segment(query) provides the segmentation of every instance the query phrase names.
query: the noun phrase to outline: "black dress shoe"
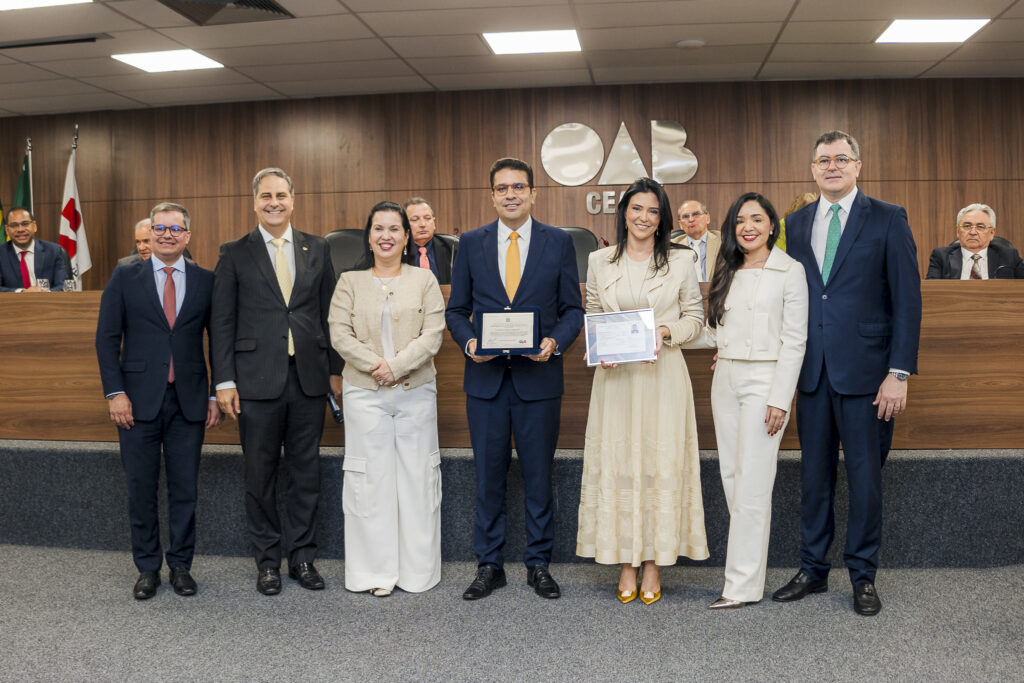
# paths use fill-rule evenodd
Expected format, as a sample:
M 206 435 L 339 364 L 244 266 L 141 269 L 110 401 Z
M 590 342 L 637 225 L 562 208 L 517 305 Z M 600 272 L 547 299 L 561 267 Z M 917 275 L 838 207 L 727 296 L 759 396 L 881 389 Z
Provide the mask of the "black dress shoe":
M 182 567 L 172 567 L 170 570 L 170 582 L 176 594 L 183 596 L 191 596 L 196 594 L 197 590 L 197 584 L 190 574 L 189 569 Z
M 811 580 L 803 570 L 800 570 L 787 584 L 773 593 L 772 600 L 779 602 L 786 602 L 799 600 L 811 593 L 819 593 L 827 591 L 827 578 L 818 580 Z
M 527 577 L 528 585 L 534 588 L 537 595 L 547 599 L 556 599 L 560 597 L 560 588 L 549 572 L 547 566 L 540 565 L 528 568 Z
M 138 579 L 133 588 L 133 595 L 136 600 L 144 600 L 152 598 L 156 593 L 157 588 L 161 582 L 160 577 L 158 572 L 140 572 Z
M 311 562 L 305 562 L 289 566 L 289 577 L 299 582 L 302 587 L 309 590 L 322 590 L 325 586 L 324 580 Z
M 478 568 L 476 577 L 464 593 L 462 597 L 466 600 L 476 600 L 489 596 L 495 589 L 506 586 L 507 582 L 504 570 L 495 567 L 487 566 L 483 566 Z
M 879 613 L 882 607 L 880 599 L 874 586 L 872 583 L 865 582 L 855 585 L 853 590 L 854 606 L 855 612 L 861 615 L 868 616 L 873 616 Z
M 275 568 L 266 568 L 258 570 L 257 589 L 262 595 L 275 595 L 281 592 L 281 581 L 279 569 Z

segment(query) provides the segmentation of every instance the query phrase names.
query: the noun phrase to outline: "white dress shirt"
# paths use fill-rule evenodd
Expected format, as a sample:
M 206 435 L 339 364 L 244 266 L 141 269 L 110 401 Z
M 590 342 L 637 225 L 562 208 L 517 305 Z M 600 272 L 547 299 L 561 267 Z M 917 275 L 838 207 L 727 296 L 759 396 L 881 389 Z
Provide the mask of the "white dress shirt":
M 841 229 L 841 235 L 844 230 L 855 198 L 859 189 L 855 187 L 852 191 L 837 202 L 830 202 L 822 195 L 818 201 L 818 205 L 812 225 L 811 240 L 811 246 L 820 273 L 822 268 L 826 247 L 828 230 L 831 219 L 831 206 L 836 203 L 840 205 L 839 217 Z
M 153 254 L 150 258 L 154 273 L 157 294 L 162 308 L 164 301 L 164 291 L 167 275 L 162 268 L 169 266 L 175 269 L 171 275 L 173 279 L 175 290 L 175 313 L 180 313 L 185 294 L 186 283 L 185 272 L 185 261 L 183 255 L 173 264 L 165 264 Z
M 974 254 L 961 246 L 962 258 L 962 263 L 961 280 L 967 280 L 971 279 L 971 273 L 974 261 L 973 260 Z M 981 257 L 978 261 L 979 272 L 983 280 L 989 279 L 987 260 L 987 246 L 976 253 Z
M 687 237 L 689 246 L 699 254 L 699 260 L 694 263 L 695 268 L 700 282 L 707 281 L 706 273 L 707 247 L 707 231 L 705 231 L 699 239 L 695 240 L 691 237 Z
M 290 223 L 286 230 L 281 236 L 285 241 L 283 245 L 283 249 L 289 266 L 291 282 L 294 286 L 295 278 L 295 259 L 293 233 L 292 227 Z M 270 241 L 276 238 L 266 230 L 262 225 L 258 225 L 258 229 L 265 242 L 272 267 L 275 267 L 276 273 L 276 257 L 277 247 Z
M 503 286 L 506 282 L 506 276 L 505 271 L 507 254 L 511 241 L 510 236 L 512 229 L 499 220 L 497 226 L 498 265 L 499 273 Z M 515 231 L 519 234 L 518 243 L 520 255 L 520 276 L 524 272 L 532 233 L 532 216 L 527 218 L 526 222 Z
M 36 286 L 36 276 L 34 270 L 34 252 L 35 240 L 33 239 L 27 249 L 22 249 L 14 244 L 15 254 L 19 267 L 19 278 L 20 272 L 21 252 L 26 252 L 25 261 L 30 279 L 30 286 Z M 52 288 L 56 284 L 64 284 L 62 283 L 50 283 Z M 24 288 L 17 288 L 16 291 L 20 292 Z

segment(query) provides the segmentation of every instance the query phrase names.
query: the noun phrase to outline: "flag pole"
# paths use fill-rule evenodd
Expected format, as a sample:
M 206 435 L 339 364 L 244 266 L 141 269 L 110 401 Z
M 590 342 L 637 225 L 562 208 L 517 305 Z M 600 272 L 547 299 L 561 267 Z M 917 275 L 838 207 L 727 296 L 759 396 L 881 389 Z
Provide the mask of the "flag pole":
M 77 123 L 74 126 L 73 142 L 72 149 L 76 150 L 78 145 L 79 131 L 79 127 Z
M 28 159 L 28 179 L 30 204 L 28 208 L 30 212 L 34 215 L 34 189 L 32 183 L 32 140 L 29 136 L 26 140 L 26 155 Z

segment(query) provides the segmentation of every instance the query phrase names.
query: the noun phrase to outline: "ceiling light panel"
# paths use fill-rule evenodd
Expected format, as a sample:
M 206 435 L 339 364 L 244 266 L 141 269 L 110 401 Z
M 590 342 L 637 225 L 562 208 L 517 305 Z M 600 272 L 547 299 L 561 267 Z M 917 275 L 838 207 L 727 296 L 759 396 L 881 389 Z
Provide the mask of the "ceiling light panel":
M 192 50 L 172 50 L 166 51 L 113 55 L 113 58 L 137 68 L 152 73 L 156 72 L 183 71 L 200 69 L 223 68 L 223 65 Z
M 482 33 L 485 39 L 495 54 L 529 54 L 559 52 L 577 52 L 581 51 L 579 40 L 575 30 L 562 30 L 532 31 L 493 33 Z
M 0 0 L 0 11 L 5 11 L 40 8 L 76 4 L 90 3 L 94 0 Z
M 940 19 L 918 20 L 896 19 L 889 26 L 877 39 L 875 43 L 962 43 L 988 23 L 990 19 Z

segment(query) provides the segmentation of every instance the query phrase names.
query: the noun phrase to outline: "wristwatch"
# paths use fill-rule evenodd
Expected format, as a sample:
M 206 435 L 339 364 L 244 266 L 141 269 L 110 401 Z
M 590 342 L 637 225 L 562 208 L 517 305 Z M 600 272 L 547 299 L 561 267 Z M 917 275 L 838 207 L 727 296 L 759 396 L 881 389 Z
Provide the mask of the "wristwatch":
M 905 382 L 909 377 L 909 373 L 900 371 L 893 370 L 888 373 L 901 382 Z

